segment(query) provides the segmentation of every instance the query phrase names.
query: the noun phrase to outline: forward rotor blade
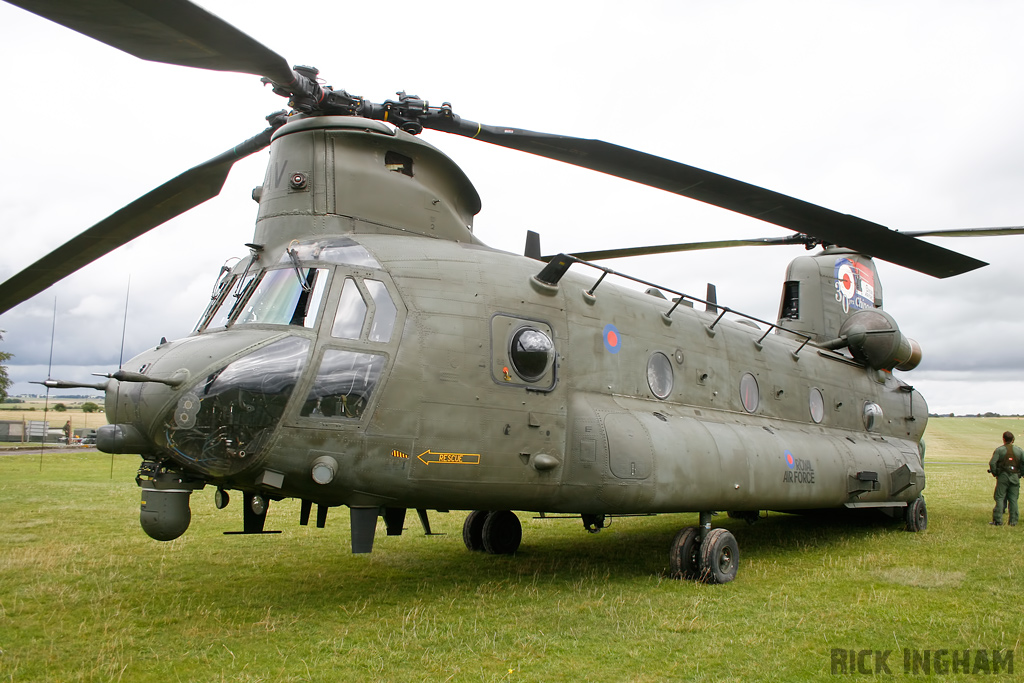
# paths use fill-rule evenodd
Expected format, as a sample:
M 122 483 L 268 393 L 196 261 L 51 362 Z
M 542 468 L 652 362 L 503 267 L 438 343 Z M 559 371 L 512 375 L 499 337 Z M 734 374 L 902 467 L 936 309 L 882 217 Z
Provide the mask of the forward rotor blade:
M 146 60 L 213 70 L 246 73 L 265 76 L 276 83 L 289 84 L 293 79 L 293 72 L 284 58 L 241 31 L 202 8 L 184 0 L 6 0 L 10 3 L 135 56 Z
M 816 237 L 825 242 L 845 247 L 940 278 L 961 274 L 988 264 L 978 260 L 917 239 L 875 223 L 708 171 L 599 140 L 585 139 L 480 124 L 456 117 L 439 118 L 423 122 L 427 127 L 476 139 L 612 175 L 694 199 Z
M 159 225 L 218 195 L 232 166 L 236 161 L 268 146 L 275 127 L 269 127 L 260 134 L 225 152 L 183 173 L 129 204 L 78 235 L 0 285 L 0 314 L 44 290 L 77 270 Z

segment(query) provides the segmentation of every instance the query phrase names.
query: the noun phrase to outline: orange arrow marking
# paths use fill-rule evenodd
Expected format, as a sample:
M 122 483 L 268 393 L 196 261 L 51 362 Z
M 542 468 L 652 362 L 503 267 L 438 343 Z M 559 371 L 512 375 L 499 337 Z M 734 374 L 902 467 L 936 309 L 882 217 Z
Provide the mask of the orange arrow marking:
M 425 464 L 469 464 L 473 465 L 480 464 L 480 454 L 456 453 L 439 453 L 428 450 L 417 456 L 419 460 Z

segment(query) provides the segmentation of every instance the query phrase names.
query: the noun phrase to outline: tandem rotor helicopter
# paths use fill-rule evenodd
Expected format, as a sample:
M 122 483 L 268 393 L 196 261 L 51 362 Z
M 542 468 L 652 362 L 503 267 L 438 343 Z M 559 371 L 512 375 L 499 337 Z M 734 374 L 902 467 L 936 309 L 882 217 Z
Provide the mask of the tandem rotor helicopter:
M 429 534 L 429 510 L 468 510 L 462 533 L 468 549 L 502 555 L 516 552 L 523 535 L 515 510 L 579 516 L 587 531 L 599 531 L 616 515 L 696 512 L 700 525 L 680 530 L 668 550 L 672 576 L 722 584 L 736 577 L 740 550 L 731 532 L 711 525 L 718 511 L 754 522 L 762 511 L 883 511 L 917 532 L 927 527 L 921 442 L 929 414 L 923 396 L 891 372 L 915 368 L 922 352 L 885 310 L 874 257 L 938 277 L 958 275 L 986 264 L 916 238 L 936 234 L 1013 234 L 1021 229 L 905 233 L 690 166 L 605 142 L 482 124 L 406 93 L 379 104 L 323 84 L 315 67 L 293 66 L 265 46 L 187 0 L 7 0 L 11 3 L 140 58 L 177 65 L 254 74 L 288 100 L 289 109 L 267 116 L 268 128 L 135 200 L 0 285 L 1 313 L 129 241 L 218 194 L 234 162 L 269 147 L 266 177 L 252 195 L 260 207 L 248 255 L 219 273 L 209 303 L 190 337 L 156 344 L 95 385 L 46 379 L 46 387 L 104 389 L 108 424 L 97 432 L 100 451 L 140 455 L 141 526 L 154 540 L 173 540 L 188 530 L 192 492 L 211 486 L 219 509 L 238 497 L 245 534 L 263 533 L 269 504 L 289 497 L 301 500 L 300 524 L 325 525 L 330 507 L 349 507 L 353 553 L 371 552 L 380 516 L 389 535 L 401 534 L 408 509 L 414 509 Z M 529 232 L 523 256 L 490 249 L 472 231 L 481 201 L 469 179 L 444 153 L 416 136 L 425 129 L 447 132 L 616 176 L 786 227 L 794 236 L 543 255 L 538 235 Z M 595 263 L 618 257 L 756 243 L 822 246 L 789 264 L 777 319 L 769 322 L 718 304 L 713 290 L 698 298 Z

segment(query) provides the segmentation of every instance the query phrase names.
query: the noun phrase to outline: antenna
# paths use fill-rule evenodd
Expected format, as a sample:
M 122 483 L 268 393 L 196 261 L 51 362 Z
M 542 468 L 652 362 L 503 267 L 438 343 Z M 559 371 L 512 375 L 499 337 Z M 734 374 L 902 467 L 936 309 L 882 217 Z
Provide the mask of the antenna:
M 131 277 L 129 273 L 127 283 L 122 329 L 122 334 L 118 369 L 119 373 L 123 368 L 123 362 L 124 346 L 126 334 L 126 329 L 130 291 L 130 281 Z M 119 402 L 120 380 L 117 387 L 114 405 L 116 412 Z M 114 453 L 111 453 L 110 480 L 113 476 L 114 462 Z
M 39 469 L 42 470 L 43 460 L 43 455 L 45 447 L 45 442 L 48 435 L 48 404 L 50 387 L 46 386 L 46 396 L 44 404 L 44 416 L 42 434 L 40 448 L 40 454 Z M 57 300 L 55 296 L 53 311 L 51 333 L 51 345 L 48 364 L 47 379 L 51 379 L 52 367 L 52 362 L 55 334 L 55 326 L 57 306 Z

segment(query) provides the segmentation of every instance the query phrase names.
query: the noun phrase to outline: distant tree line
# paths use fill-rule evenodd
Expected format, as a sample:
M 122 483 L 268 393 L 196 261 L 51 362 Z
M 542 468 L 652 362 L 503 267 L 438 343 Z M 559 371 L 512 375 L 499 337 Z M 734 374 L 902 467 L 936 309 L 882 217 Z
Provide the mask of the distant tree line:
M 1016 418 L 1022 416 L 1019 414 L 1014 414 L 1004 415 L 999 413 L 993 412 L 957 415 L 951 412 L 952 413 L 945 414 L 929 413 L 929 418 L 946 417 L 971 417 L 992 418 L 1011 417 Z

